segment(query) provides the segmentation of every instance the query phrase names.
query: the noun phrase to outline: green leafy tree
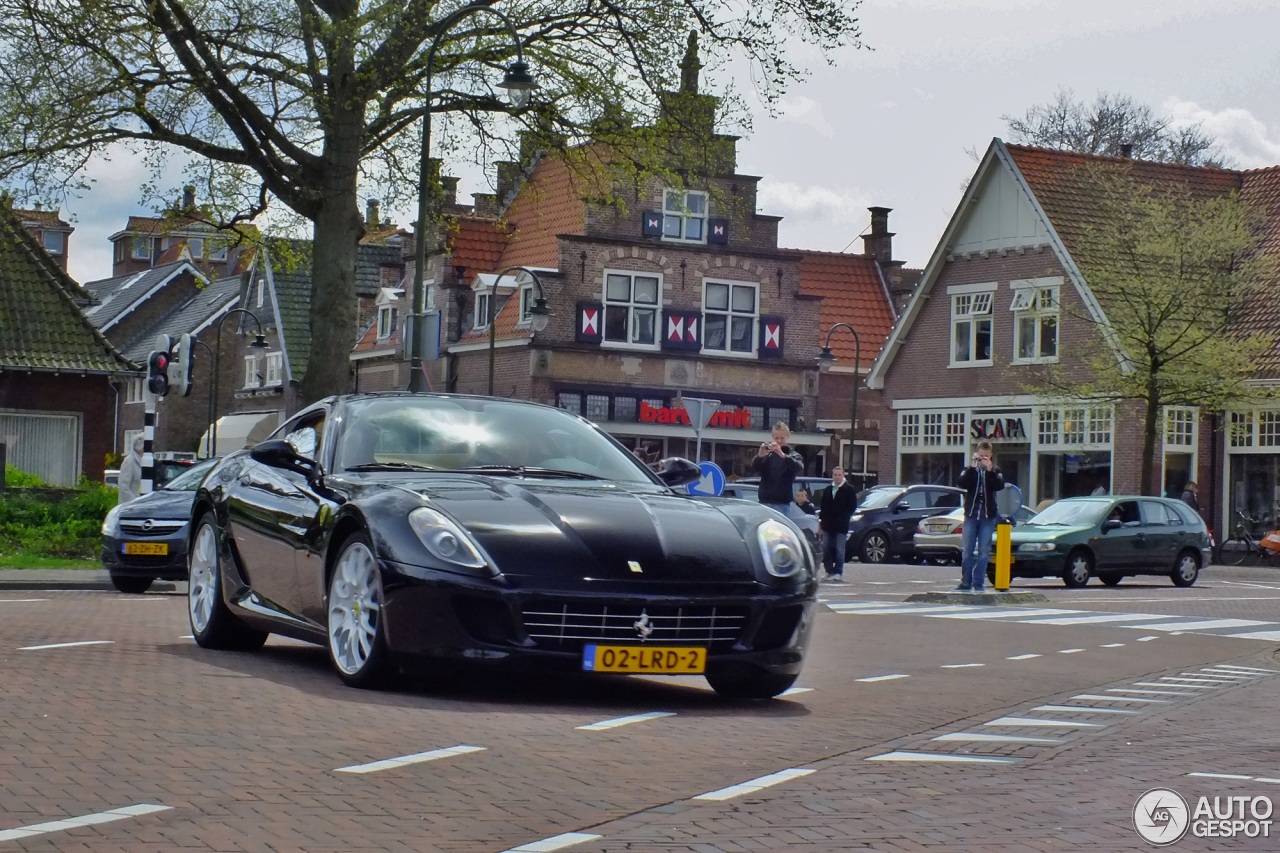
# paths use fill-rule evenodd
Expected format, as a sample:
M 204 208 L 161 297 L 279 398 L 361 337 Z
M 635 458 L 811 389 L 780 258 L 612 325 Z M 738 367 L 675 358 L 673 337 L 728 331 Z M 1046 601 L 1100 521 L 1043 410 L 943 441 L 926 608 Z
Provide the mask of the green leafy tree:
M 1270 335 L 1241 336 L 1237 330 L 1263 284 L 1274 277 L 1275 267 L 1269 256 L 1259 250 L 1261 216 L 1234 191 L 1196 192 L 1176 182 L 1140 180 L 1126 167 L 1090 165 L 1084 186 L 1094 207 L 1090 221 L 1072 239 L 1071 254 L 1106 317 L 1103 321 L 1082 310 L 1072 315 L 1095 325 L 1106 344 L 1085 354 L 1085 379 L 1072 377 L 1067 370 L 1047 370 L 1042 376 L 1044 383 L 1070 399 L 1140 402 L 1143 439 L 1141 485 L 1144 493 L 1159 493 L 1153 471 L 1164 406 L 1192 406 L 1215 411 L 1233 404 L 1255 403 L 1267 393 L 1254 382 L 1257 358 L 1276 344 Z
M 769 0 L 732 6 L 706 0 L 618 0 L 614 2 L 520 0 L 507 4 L 478 0 L 510 20 L 540 85 L 534 108 L 514 113 L 496 94 L 493 84 L 515 58 L 512 33 L 500 15 L 481 13 L 450 20 L 462 4 L 411 0 L 0 0 L 0 180 L 25 197 L 51 199 L 77 189 L 87 163 L 124 147 L 143 153 L 159 169 L 175 155 L 189 163 L 186 179 L 202 185 L 223 224 L 251 220 L 280 207 L 311 224 L 314 243 L 311 356 L 302 391 L 307 400 L 346 389 L 355 316 L 354 279 L 356 247 L 364 227 L 357 192 L 364 187 L 393 205 L 418 184 L 421 118 L 430 109 L 439 153 L 467 150 L 487 163 L 514 138 L 513 124 L 537 131 L 541 142 L 568 145 L 651 122 L 674 76 L 686 33 L 696 29 L 714 63 L 749 62 L 755 83 L 772 103 L 804 72 L 789 60 L 798 41 L 810 44 L 830 61 L 839 48 L 860 43 L 854 0 Z M 427 56 L 439 36 L 429 82 Z

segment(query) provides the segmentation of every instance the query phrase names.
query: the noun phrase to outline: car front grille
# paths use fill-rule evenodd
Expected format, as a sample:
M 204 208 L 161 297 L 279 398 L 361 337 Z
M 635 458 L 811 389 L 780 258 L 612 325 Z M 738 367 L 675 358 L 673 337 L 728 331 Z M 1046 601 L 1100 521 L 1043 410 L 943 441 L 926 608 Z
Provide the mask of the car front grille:
M 143 537 L 159 537 L 168 536 L 182 528 L 187 522 L 183 520 L 129 519 L 120 519 L 119 528 L 122 534 L 130 536 Z
M 526 633 L 541 648 L 560 651 L 578 651 L 587 643 L 611 642 L 634 643 L 694 643 L 707 646 L 713 650 L 728 648 L 738 641 L 746 624 L 749 610 L 745 607 L 704 605 L 686 606 L 627 604 L 606 604 L 591 602 L 542 600 L 526 603 L 522 613 Z

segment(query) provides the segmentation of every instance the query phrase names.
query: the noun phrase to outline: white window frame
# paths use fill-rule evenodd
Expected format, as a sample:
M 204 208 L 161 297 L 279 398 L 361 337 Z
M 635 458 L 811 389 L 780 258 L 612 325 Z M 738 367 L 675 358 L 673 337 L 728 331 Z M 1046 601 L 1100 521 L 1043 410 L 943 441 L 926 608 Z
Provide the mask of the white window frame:
M 1013 314 L 1012 364 L 1058 363 L 1061 340 L 1059 319 L 1062 277 L 1045 278 L 1013 281 L 1011 285 L 1013 293 L 1010 309 Z M 1023 323 L 1031 323 L 1033 330 L 1033 351 L 1037 354 L 1026 358 L 1020 352 Z M 1044 320 L 1053 320 L 1054 354 L 1050 356 L 1040 354 L 1043 348 Z
M 135 236 L 131 238 L 130 253 L 131 258 L 135 260 L 150 260 L 152 255 L 152 246 L 151 237 Z
M 954 285 L 946 289 L 952 306 L 948 341 L 949 357 L 949 367 L 969 367 L 992 366 L 995 347 L 993 303 L 996 289 L 996 283 L 983 283 L 967 285 Z M 979 337 L 978 328 L 983 321 L 987 324 L 988 354 L 985 359 L 976 357 Z M 967 329 L 970 359 L 958 360 L 956 341 L 962 329 Z
M 139 404 L 145 402 L 145 378 L 130 378 L 126 384 L 126 404 Z
M 1094 404 L 1084 401 L 1058 406 L 1039 406 L 1032 415 L 1036 425 L 1033 437 L 1033 448 L 1038 451 L 1065 451 L 1114 450 L 1114 406 L 1110 404 Z
M 229 247 L 226 242 L 219 240 L 215 241 L 211 240 L 213 247 L 206 257 L 206 260 L 217 262 L 222 262 L 226 260 L 228 255 Z
M 247 389 L 259 388 L 262 384 L 258 377 L 259 372 L 258 367 L 259 356 L 255 354 L 244 356 L 245 371 L 243 387 Z
M 394 308 L 389 305 L 379 307 L 377 319 L 377 341 L 384 341 L 390 337 L 394 329 Z
M 661 311 L 664 301 L 664 281 L 661 273 L 622 269 L 605 269 L 603 273 L 602 302 L 604 307 L 601 327 L 603 347 L 655 351 L 660 349 L 662 340 Z M 626 311 L 627 340 L 623 341 L 613 340 L 608 337 L 610 311 Z M 655 280 L 657 288 L 655 302 L 635 302 L 635 284 L 637 278 Z M 619 276 L 629 278 L 627 301 L 609 299 L 609 283 L 612 276 Z M 639 312 L 649 312 L 653 313 L 651 343 L 637 342 Z
M 485 288 L 475 291 L 475 308 L 473 324 L 473 329 L 477 331 L 483 331 L 488 329 L 489 309 L 489 303 L 494 297 L 494 288 Z M 496 305 L 494 311 L 494 317 L 496 322 Z
M 256 290 L 256 307 L 261 309 L 264 305 L 265 299 L 265 283 L 263 279 L 258 279 Z
M 48 254 L 55 256 L 60 256 L 64 254 L 66 242 L 65 237 L 65 233 L 60 231 L 44 230 L 42 233 L 42 244 Z M 50 240 L 56 241 L 56 246 L 50 246 Z
M 186 239 L 189 253 L 193 259 L 199 259 L 203 258 L 205 242 L 203 238 L 197 237 L 190 237 Z
M 532 315 L 531 310 L 535 302 L 534 295 L 534 289 L 532 286 L 520 287 L 519 293 L 520 307 L 517 326 L 528 326 L 532 324 Z
M 270 352 L 265 354 L 264 372 L 265 376 L 263 384 L 266 387 L 275 387 L 283 385 L 283 353 L 278 351 L 276 352 Z
M 758 355 L 759 341 L 760 294 L 758 283 L 735 280 L 724 280 L 706 279 L 703 284 L 702 305 L 702 341 L 701 352 L 731 357 L 754 358 Z M 751 334 L 750 348 L 746 350 L 732 350 L 732 321 L 736 318 L 749 318 Z M 709 346 L 709 319 L 712 315 L 725 317 L 725 330 L 724 345 L 720 347 Z M 711 287 L 727 287 L 728 302 L 726 309 L 708 308 L 708 292 Z M 734 309 L 734 293 L 737 288 L 752 291 L 752 310 L 750 314 Z
M 678 242 L 702 244 L 706 243 L 709 196 L 703 191 L 666 188 L 663 193 L 662 240 L 670 242 Z M 697 230 L 697 236 L 689 237 L 690 230 Z M 691 207 L 690 201 L 696 202 Z

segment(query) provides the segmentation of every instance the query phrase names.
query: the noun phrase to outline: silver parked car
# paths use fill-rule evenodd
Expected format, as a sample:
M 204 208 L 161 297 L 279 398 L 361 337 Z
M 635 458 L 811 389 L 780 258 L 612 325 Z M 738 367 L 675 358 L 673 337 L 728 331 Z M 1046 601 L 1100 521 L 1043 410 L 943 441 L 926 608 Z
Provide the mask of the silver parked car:
M 948 513 L 925 518 L 920 521 L 913 539 L 916 554 L 923 560 L 940 565 L 961 563 L 963 536 L 963 507 L 957 507 Z M 1023 505 L 1014 516 L 1015 525 L 1024 524 L 1035 516 L 1035 510 Z

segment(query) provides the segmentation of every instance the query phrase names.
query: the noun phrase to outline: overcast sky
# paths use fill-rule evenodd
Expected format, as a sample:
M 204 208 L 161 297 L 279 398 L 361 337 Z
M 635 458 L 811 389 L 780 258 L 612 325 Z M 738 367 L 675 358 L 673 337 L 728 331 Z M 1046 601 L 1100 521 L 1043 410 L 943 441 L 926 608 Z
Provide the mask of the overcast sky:
M 796 58 L 814 73 L 788 93 L 780 119 L 758 114 L 751 135 L 739 143 L 739 172 L 760 176 L 759 213 L 782 216 L 780 243 L 783 247 L 860 252 L 870 205 L 889 207 L 896 258 L 916 268 L 926 264 L 976 165 L 968 150 L 984 151 L 994 136 L 1006 137 L 1005 115 L 1022 115 L 1029 106 L 1050 102 L 1062 87 L 1089 101 L 1101 90 L 1128 95 L 1182 121 L 1200 121 L 1241 169 L 1280 165 L 1280 0 L 866 0 L 858 10 L 867 50 L 847 51 L 831 69 L 814 56 Z M 130 214 L 154 215 L 140 201 L 141 168 L 126 160 L 95 168 L 96 189 L 62 210 L 77 226 L 71 245 L 71 274 L 81 282 L 110 276 L 109 234 L 121 229 Z M 464 180 L 460 196 L 489 189 Z M 399 224 L 408 224 L 412 214 L 397 211 Z

